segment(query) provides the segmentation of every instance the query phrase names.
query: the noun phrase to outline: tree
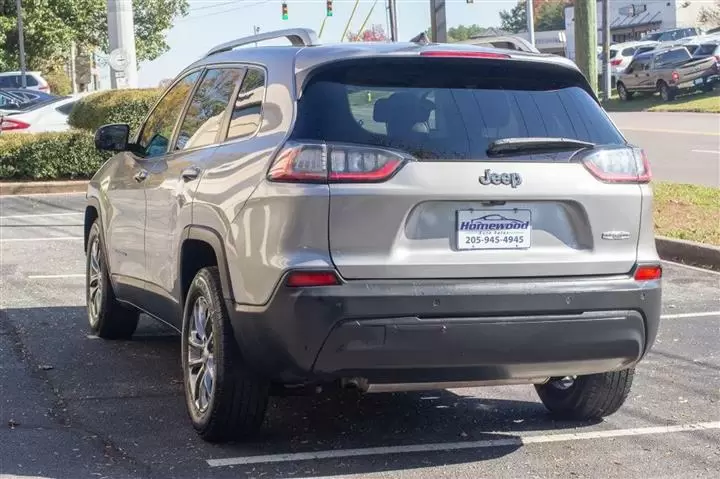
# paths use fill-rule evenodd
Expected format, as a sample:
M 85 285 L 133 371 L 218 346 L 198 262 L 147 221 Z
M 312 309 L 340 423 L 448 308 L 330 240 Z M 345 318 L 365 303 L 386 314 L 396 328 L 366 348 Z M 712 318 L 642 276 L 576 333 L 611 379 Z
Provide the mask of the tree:
M 540 32 L 545 31 L 562 30 L 565 28 L 564 17 L 564 11 L 565 3 L 560 0 L 549 0 L 539 3 L 534 3 L 534 30 Z M 522 1 L 509 11 L 505 10 L 500 12 L 502 24 L 502 29 L 513 33 L 527 32 L 527 14 L 526 3 Z
M 518 33 L 527 31 L 527 14 L 525 2 L 518 2 L 510 11 L 504 10 L 500 12 L 501 24 L 501 28 L 506 31 L 513 33 Z
M 448 42 L 455 42 L 467 40 L 485 34 L 490 29 L 474 24 L 472 25 L 458 25 L 458 26 L 449 28 L 447 32 Z M 428 36 L 428 38 L 431 38 L 431 29 L 429 26 L 425 32 Z
M 388 39 L 381 24 L 374 24 L 369 28 L 359 33 L 348 32 L 346 36 L 348 41 L 353 42 L 371 42 L 384 41 Z
M 710 28 L 716 27 L 720 26 L 720 0 L 715 0 L 715 4 L 712 6 L 704 6 L 701 10 L 699 16 L 699 23 Z
M 25 48 L 29 68 L 46 70 L 60 70 L 67 61 L 70 43 L 75 41 L 81 54 L 99 48 L 107 52 L 108 46 L 107 11 L 107 0 L 23 0 L 25 36 Z M 188 11 L 188 0 L 133 0 L 137 61 L 152 60 L 168 49 L 165 34 L 177 17 L 186 15 Z M 15 0 L 0 0 L 0 69 L 17 69 L 19 62 L 19 51 Z
M 536 7 L 534 21 L 535 31 L 544 31 L 565 30 L 565 23 L 564 16 L 565 4 L 561 1 L 557 0 L 555 1 L 548 1 L 543 3 Z

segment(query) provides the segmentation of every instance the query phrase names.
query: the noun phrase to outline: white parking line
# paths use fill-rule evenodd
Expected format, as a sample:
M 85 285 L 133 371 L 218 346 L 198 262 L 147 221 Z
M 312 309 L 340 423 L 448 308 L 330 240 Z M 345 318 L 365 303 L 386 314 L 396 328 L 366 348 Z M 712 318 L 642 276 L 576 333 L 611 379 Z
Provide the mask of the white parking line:
M 27 278 L 30 279 L 55 279 L 76 278 L 83 278 L 87 275 L 83 274 L 64 274 L 62 275 L 28 275 Z
M 71 213 L 61 213 L 39 214 L 12 215 L 4 216 L 0 216 L 0 220 L 7 219 L 16 219 L 29 218 L 52 217 L 75 216 L 83 215 L 85 213 L 79 212 L 73 212 Z
M 674 266 L 677 266 L 696 271 L 704 273 L 708 273 L 714 275 L 720 275 L 720 272 L 707 269 L 694 266 L 688 265 L 682 263 L 664 260 L 661 262 L 670 264 Z
M 34 238 L 0 238 L 0 243 L 7 242 L 7 243 L 14 242 L 30 242 L 53 241 L 60 241 L 81 240 L 85 239 L 81 236 L 71 236 L 67 237 L 56 237 Z
M 710 150 L 691 150 L 692 152 L 697 153 L 704 153 L 711 154 L 720 155 L 720 151 Z
M 661 319 L 676 319 L 691 318 L 714 317 L 720 317 L 720 311 L 713 311 L 711 312 L 684 313 L 661 315 Z
M 709 430 L 720 429 L 720 421 L 671 426 L 665 426 L 595 431 L 590 432 L 529 435 L 524 436 L 506 432 L 500 433 L 492 433 L 507 437 L 498 439 L 449 443 L 438 443 L 353 449 L 345 449 L 308 452 L 239 457 L 218 459 L 210 459 L 206 461 L 210 467 L 217 467 L 239 465 L 262 464 L 310 460 L 327 459 L 424 452 L 442 452 L 456 450 L 479 449 L 519 446 L 535 444 L 601 439 L 647 435 L 665 434 L 703 430 Z

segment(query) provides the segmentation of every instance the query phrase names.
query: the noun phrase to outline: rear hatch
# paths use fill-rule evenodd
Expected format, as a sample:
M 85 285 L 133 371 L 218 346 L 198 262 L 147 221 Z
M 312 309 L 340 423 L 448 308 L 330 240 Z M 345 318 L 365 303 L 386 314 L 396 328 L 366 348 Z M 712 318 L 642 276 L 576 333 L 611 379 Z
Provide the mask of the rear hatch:
M 329 242 L 332 259 L 340 274 L 347 279 L 388 279 L 544 277 L 620 274 L 634 268 L 641 215 L 642 192 L 638 184 L 638 151 L 627 148 L 625 141 L 589 92 L 583 76 L 568 67 L 538 62 L 498 58 L 444 58 L 440 52 L 434 57 L 377 58 L 338 62 L 310 77 L 300 98 L 293 142 L 320 145 L 330 174 Z

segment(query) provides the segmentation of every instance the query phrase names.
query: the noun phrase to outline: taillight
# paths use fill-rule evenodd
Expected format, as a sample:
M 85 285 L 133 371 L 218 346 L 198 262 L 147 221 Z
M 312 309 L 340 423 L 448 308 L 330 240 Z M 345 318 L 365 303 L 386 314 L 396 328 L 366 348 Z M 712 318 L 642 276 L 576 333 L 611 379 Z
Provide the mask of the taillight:
M 622 63 L 622 59 L 613 59 L 615 60 L 611 60 L 610 64 L 612 65 L 610 66 L 618 66 Z
M 675 71 L 673 71 L 671 75 L 672 82 L 676 83 L 679 81 L 680 77 L 679 72 Z
M 651 175 L 650 165 L 645 153 L 642 149 L 630 147 L 623 147 L 611 148 L 603 147 L 596 150 L 590 150 L 580 154 L 579 158 L 590 173 L 603 182 L 614 183 L 650 183 Z
M 49 86 L 47 85 L 43 85 L 45 86 L 39 86 L 39 90 L 45 92 L 49 92 Z
M 659 265 L 651 265 L 647 266 L 638 266 L 635 271 L 634 276 L 635 281 L 650 281 L 657 280 L 661 279 L 662 275 L 662 267 Z
M 278 155 L 268 173 L 268 180 L 278 182 L 321 183 L 356 182 L 381 182 L 390 178 L 402 167 L 406 158 L 397 153 L 370 147 L 328 144 L 310 144 L 288 143 Z
M 31 125 L 22 121 L 8 118 L 3 118 L 0 124 L 0 131 L 5 131 L 22 130 L 30 127 Z
M 289 274 L 286 280 L 286 285 L 290 287 L 307 287 L 330 286 L 339 285 L 340 281 L 335 273 L 331 271 L 296 271 Z
M 507 54 L 492 52 L 462 51 L 462 50 L 455 51 L 449 50 L 450 51 L 431 50 L 421 52 L 419 56 L 436 57 L 459 58 L 474 58 L 497 59 L 508 59 L 512 57 Z

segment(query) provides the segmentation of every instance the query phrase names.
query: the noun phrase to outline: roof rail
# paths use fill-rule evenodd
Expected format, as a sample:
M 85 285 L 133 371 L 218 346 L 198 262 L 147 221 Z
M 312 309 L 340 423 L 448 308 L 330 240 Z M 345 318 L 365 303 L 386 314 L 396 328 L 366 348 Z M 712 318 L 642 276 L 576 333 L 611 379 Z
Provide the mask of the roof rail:
M 281 38 L 286 38 L 295 46 L 309 46 L 318 45 L 319 41 L 315 30 L 304 28 L 294 28 L 260 33 L 255 35 L 236 39 L 213 47 L 205 56 L 209 56 L 218 53 L 232 50 L 237 47 L 263 41 Z

